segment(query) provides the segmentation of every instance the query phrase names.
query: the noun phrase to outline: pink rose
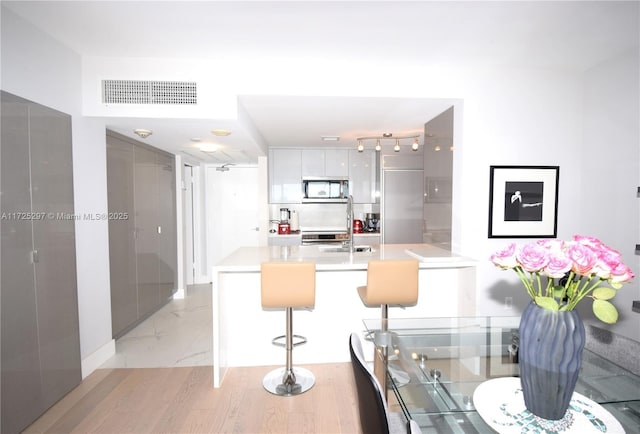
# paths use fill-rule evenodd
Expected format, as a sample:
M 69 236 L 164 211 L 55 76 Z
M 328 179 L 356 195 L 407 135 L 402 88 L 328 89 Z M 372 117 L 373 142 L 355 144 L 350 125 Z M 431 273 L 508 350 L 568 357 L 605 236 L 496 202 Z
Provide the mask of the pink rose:
M 534 243 L 525 244 L 517 254 L 517 259 L 525 271 L 532 272 L 536 272 L 541 270 L 546 267 L 549 261 L 548 252 L 546 248 L 534 242 Z
M 516 250 L 516 246 L 515 243 L 511 243 L 500 250 L 491 255 L 490 259 L 495 265 L 504 269 L 510 269 L 515 267 L 518 265 L 515 254 Z
M 593 247 L 598 248 L 604 244 L 597 238 L 589 236 L 579 235 L 574 235 L 573 240 L 579 244 L 585 245 Z
M 610 279 L 612 282 L 623 283 L 630 281 L 634 278 L 634 274 L 630 268 L 623 263 L 619 262 L 615 268 L 611 270 L 611 275 Z
M 552 278 L 561 278 L 565 276 L 571 269 L 573 264 L 569 257 L 563 252 L 559 250 L 553 250 L 548 253 L 549 261 L 547 265 L 543 271 L 545 275 L 546 275 Z
M 610 257 L 616 257 L 620 259 L 622 256 L 620 252 L 602 243 L 599 247 L 598 251 L 598 255 L 606 255 Z
M 592 272 L 602 279 L 607 279 L 610 277 L 612 270 L 616 269 L 622 261 L 621 260 L 621 255 L 619 252 L 604 245 L 603 245 L 601 249 L 596 252 L 597 256 L 597 260 Z
M 581 275 L 588 276 L 592 274 L 592 269 L 596 263 L 597 259 L 597 255 L 593 249 L 587 245 L 579 243 L 572 243 L 567 249 L 567 255 L 573 263 L 572 269 L 576 274 Z

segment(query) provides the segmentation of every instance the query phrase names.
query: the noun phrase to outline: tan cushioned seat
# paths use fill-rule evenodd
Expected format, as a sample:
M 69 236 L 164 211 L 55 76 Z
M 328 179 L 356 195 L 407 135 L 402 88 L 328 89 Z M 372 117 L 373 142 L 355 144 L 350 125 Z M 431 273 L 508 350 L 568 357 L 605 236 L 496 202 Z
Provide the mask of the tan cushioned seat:
M 311 262 L 269 262 L 261 264 L 261 300 L 263 308 L 282 308 L 291 307 L 295 308 L 314 307 L 315 303 L 315 263 Z
M 384 304 L 408 306 L 416 304 L 418 299 L 418 261 L 413 259 L 403 259 L 401 260 L 373 260 L 368 263 L 367 280 L 367 286 L 362 287 L 358 287 L 358 293 L 364 304 L 368 307 L 376 307 Z

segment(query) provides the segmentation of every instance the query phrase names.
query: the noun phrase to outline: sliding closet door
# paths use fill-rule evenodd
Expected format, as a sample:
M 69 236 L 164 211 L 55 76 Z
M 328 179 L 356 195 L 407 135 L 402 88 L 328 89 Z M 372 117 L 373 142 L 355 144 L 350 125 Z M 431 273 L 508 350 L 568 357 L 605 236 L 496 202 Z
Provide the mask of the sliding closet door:
M 2 192 L 1 296 L 2 410 L 2 432 L 19 432 L 79 383 L 81 378 L 76 269 L 71 140 L 71 119 L 68 115 L 2 92 L 1 182 Z
M 156 153 L 146 148 L 139 146 L 134 146 L 134 182 L 136 233 L 136 246 L 139 317 L 143 317 L 152 312 L 159 306 L 160 300 L 158 287 L 159 275 L 159 246 L 158 239 L 159 221 L 158 202 L 159 204 L 157 177 L 157 166 Z
M 137 270 L 136 264 L 135 245 L 136 240 L 134 198 L 134 157 L 133 148 L 131 144 L 114 137 L 108 137 L 107 144 L 108 207 L 108 211 L 114 218 L 109 219 L 109 244 L 111 297 L 112 331 L 113 336 L 118 336 L 138 319 Z
M 157 154 L 158 161 L 157 180 L 159 191 L 159 214 L 158 212 L 160 230 L 158 242 L 159 242 L 159 291 L 160 301 L 163 302 L 174 294 L 176 287 L 177 242 L 176 213 L 175 178 L 175 168 L 174 159 L 170 155 Z
M 1 232 L 1 301 L 1 404 L 2 423 L 0 432 L 17 432 L 41 414 L 43 403 L 40 382 L 40 372 L 34 268 L 32 260 L 33 241 L 31 220 L 26 218 L 31 211 L 28 116 L 28 105 L 2 92 L 2 116 L 0 144 L 1 178 L 0 182 L 2 218 L 0 222 Z
M 38 253 L 35 268 L 41 367 L 45 409 L 50 406 L 81 381 L 76 265 L 75 248 L 75 225 L 74 216 L 71 134 L 71 116 L 34 104 L 30 110 L 30 135 L 32 186 L 32 205 L 34 213 L 49 216 L 44 219 L 35 219 L 33 223 L 34 247 Z

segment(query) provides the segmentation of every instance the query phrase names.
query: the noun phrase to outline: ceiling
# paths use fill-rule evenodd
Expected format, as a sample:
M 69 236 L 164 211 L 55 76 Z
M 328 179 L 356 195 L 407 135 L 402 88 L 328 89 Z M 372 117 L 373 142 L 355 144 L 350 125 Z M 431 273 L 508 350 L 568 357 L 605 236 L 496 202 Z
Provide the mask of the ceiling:
M 344 61 L 356 57 L 364 63 L 410 66 L 439 65 L 509 66 L 583 71 L 614 55 L 638 47 L 638 2 L 587 1 L 541 2 L 504 1 L 500 2 L 468 1 L 367 2 L 239 1 L 6 1 L 1 4 L 83 56 L 130 58 L 201 59 L 241 58 L 310 59 L 317 61 Z M 254 163 L 268 146 L 328 146 L 319 136 L 340 136 L 340 141 L 330 146 L 355 146 L 355 137 L 365 135 L 421 133 L 424 123 L 450 107 L 456 100 L 429 98 L 385 98 L 349 96 L 247 95 L 238 95 L 238 106 L 243 115 L 236 120 L 199 119 L 110 118 L 105 121 L 109 128 L 134 138 L 133 129 L 143 127 L 154 131 L 144 142 L 196 161 L 211 163 Z M 232 130 L 231 136 L 213 138 L 222 147 L 217 153 L 200 152 L 191 139 L 211 140 L 213 127 Z

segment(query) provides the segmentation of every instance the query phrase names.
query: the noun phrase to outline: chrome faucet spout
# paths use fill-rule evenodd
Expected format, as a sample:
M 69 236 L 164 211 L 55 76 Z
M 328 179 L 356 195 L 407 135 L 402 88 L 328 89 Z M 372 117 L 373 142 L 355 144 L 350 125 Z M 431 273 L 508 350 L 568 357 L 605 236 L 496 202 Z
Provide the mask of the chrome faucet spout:
M 349 240 L 348 238 L 350 254 L 354 252 L 354 232 L 353 221 L 354 217 L 353 208 L 353 197 L 349 194 L 347 201 L 347 226 L 349 233 Z

